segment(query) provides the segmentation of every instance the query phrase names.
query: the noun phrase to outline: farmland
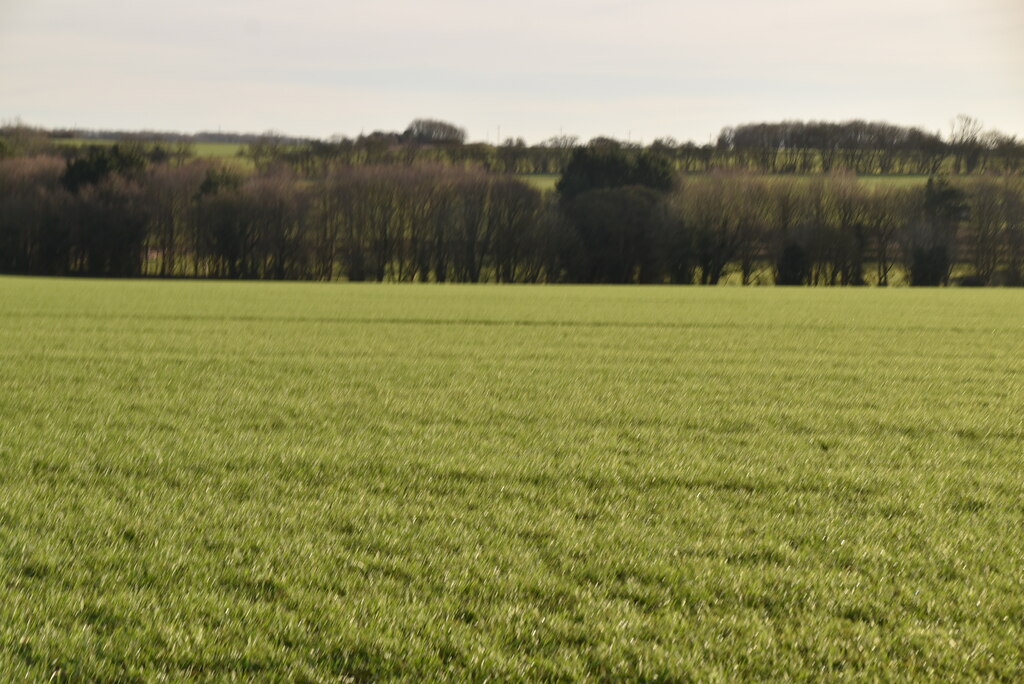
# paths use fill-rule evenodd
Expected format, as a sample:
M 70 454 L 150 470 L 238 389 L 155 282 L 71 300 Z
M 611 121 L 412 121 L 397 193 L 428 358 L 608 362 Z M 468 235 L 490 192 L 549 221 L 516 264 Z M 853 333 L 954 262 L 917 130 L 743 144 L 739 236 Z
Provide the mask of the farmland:
M 559 174 L 525 174 L 520 176 L 522 180 L 541 192 L 555 192 L 559 178 Z
M 858 181 L 867 186 L 879 186 L 904 187 L 910 188 L 923 186 L 927 181 L 927 176 L 903 175 L 872 175 L 870 176 L 859 176 Z M 559 178 L 559 174 L 522 174 L 521 178 L 533 187 L 543 192 L 554 192 Z M 821 176 L 798 176 L 798 178 L 805 179 L 808 183 L 812 179 Z M 786 178 L 793 177 L 786 174 L 777 174 L 777 178 Z M 705 174 L 688 174 L 692 177 L 700 177 Z
M 216 158 L 231 159 L 241 156 L 247 146 L 239 143 L 217 142 L 195 142 L 190 144 L 192 153 L 196 156 L 202 158 Z M 56 140 L 57 144 L 70 147 L 80 147 L 93 146 L 108 147 L 118 143 L 118 140 L 106 138 L 68 138 Z M 159 144 L 172 149 L 176 143 L 144 142 L 148 145 Z
M 1024 678 L 1024 467 L 1024 295 L 1005 290 L 449 286 L 76 280 L 2 278 L 0 288 L 0 668 L 3 678 L 153 679 L 157 678 L 374 679 L 794 678 L 856 676 L 877 679 Z

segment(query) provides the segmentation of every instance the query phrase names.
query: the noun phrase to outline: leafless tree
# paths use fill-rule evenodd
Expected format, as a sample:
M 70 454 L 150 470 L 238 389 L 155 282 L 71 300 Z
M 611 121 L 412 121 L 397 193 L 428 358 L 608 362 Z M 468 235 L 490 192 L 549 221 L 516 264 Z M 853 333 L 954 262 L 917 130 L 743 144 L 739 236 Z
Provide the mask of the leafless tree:
M 978 163 L 984 148 L 981 139 L 983 127 L 980 121 L 964 114 L 959 114 L 951 123 L 950 142 L 954 155 L 953 171 L 957 174 L 973 172 Z

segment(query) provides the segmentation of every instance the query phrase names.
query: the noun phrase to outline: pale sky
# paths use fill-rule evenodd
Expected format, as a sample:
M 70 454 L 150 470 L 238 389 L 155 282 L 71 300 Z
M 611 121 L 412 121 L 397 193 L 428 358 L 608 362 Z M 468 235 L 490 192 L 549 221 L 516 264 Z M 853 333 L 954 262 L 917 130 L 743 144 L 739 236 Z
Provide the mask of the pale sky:
M 472 141 L 521 136 L 531 143 L 562 133 L 586 139 L 600 135 L 645 142 L 664 136 L 707 143 L 724 126 L 754 121 L 879 119 L 948 133 L 952 117 L 964 112 L 1003 132 L 1024 136 L 1024 0 L 419 0 L 335 1 L 307 0 L 0 0 L 0 119 L 50 127 L 255 132 L 273 130 L 292 135 L 324 137 L 404 129 L 413 118 L 441 118 L 466 128 Z

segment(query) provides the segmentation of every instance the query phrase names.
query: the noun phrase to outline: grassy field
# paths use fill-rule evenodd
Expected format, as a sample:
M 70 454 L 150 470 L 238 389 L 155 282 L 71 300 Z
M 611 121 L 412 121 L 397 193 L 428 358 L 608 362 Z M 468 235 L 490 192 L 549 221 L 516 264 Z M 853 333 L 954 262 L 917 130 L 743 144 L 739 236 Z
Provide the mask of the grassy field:
M 237 157 L 248 148 L 245 144 L 213 142 L 200 142 L 191 144 L 195 156 L 202 158 L 221 158 L 232 159 Z M 75 147 L 82 147 L 92 145 L 104 147 L 116 144 L 118 140 L 106 139 L 67 138 L 54 140 L 57 144 Z M 175 143 L 158 143 L 167 148 L 173 149 Z
M 238 157 L 247 149 L 247 145 L 236 143 L 206 142 L 194 143 L 194 149 L 197 157 L 208 157 L 231 158 Z
M 536 189 L 544 192 L 555 191 L 557 183 L 560 178 L 560 174 L 523 174 L 518 177 Z
M 871 186 L 888 185 L 896 187 L 914 187 L 923 186 L 927 181 L 927 176 L 903 175 L 880 175 L 876 176 L 862 176 L 857 179 L 862 183 Z M 561 175 L 555 174 L 526 174 L 519 176 L 528 184 L 541 191 L 554 191 Z M 794 176 L 780 175 L 779 178 L 789 178 Z M 805 176 L 796 176 L 806 179 L 811 177 Z
M 0 673 L 3 679 L 227 679 L 668 679 L 811 678 L 924 679 L 1024 679 L 1024 292 L 993 290 L 431 286 L 1 279 L 0 288 Z
M 929 177 L 922 175 L 877 175 L 873 176 L 859 176 L 858 181 L 863 184 L 871 186 L 889 185 L 895 187 L 908 188 L 924 186 L 927 182 Z

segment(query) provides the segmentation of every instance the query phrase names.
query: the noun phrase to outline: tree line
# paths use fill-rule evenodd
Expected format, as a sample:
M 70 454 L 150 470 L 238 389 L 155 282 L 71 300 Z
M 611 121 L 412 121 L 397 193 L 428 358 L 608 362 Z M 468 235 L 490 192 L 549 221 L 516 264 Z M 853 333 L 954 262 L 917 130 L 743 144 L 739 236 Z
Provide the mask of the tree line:
M 962 115 L 954 120 L 946 136 L 916 128 L 868 121 L 751 123 L 723 129 L 714 143 L 700 144 L 661 137 L 646 146 L 604 137 L 594 138 L 584 145 L 575 137 L 560 135 L 530 146 L 522 138 L 509 138 L 498 144 L 468 142 L 465 130 L 448 122 L 417 118 L 403 131 L 377 131 L 354 138 L 311 140 L 273 134 L 249 135 L 222 133 L 197 134 L 49 131 L 14 125 L 0 127 L 0 158 L 42 154 L 74 155 L 75 150 L 56 143 L 73 136 L 85 140 L 105 135 L 126 143 L 145 143 L 170 158 L 194 158 L 196 142 L 211 141 L 245 143 L 244 154 L 258 166 L 284 162 L 304 174 L 320 173 L 334 165 L 447 164 L 475 165 L 491 173 L 520 174 L 563 174 L 576 147 L 611 147 L 632 155 L 644 151 L 664 157 L 675 170 L 685 173 L 705 173 L 718 170 L 746 170 L 777 174 L 809 174 L 847 171 L 862 175 L 968 175 L 978 173 L 1024 173 L 1024 141 L 997 131 L 986 131 L 978 120 Z
M 444 122 L 417 119 L 403 132 L 376 132 L 356 138 L 294 144 L 273 136 L 250 142 L 250 155 L 258 162 L 276 160 L 286 162 L 307 173 L 331 164 L 452 163 L 474 163 L 493 173 L 524 174 L 563 174 L 576 147 L 615 148 L 630 156 L 645 152 L 662 157 L 678 172 L 703 173 L 719 170 L 742 170 L 801 175 L 847 171 L 861 175 L 969 175 L 977 173 L 1024 173 L 1024 141 L 997 131 L 985 131 L 979 121 L 963 115 L 956 117 L 946 137 L 914 127 L 856 120 L 841 123 L 819 122 L 792 122 L 747 124 L 723 129 L 715 143 L 699 144 L 660 137 L 647 145 L 605 137 L 593 138 L 583 146 L 575 136 L 556 136 L 532 146 L 520 138 L 510 138 L 498 145 L 465 142 L 465 131 Z
M 1002 285 L 1024 285 L 1024 177 L 1007 174 L 986 174 L 956 179 L 936 177 L 919 186 L 886 182 L 866 182 L 847 172 L 801 177 L 763 174 L 743 170 L 676 176 L 660 157 L 643 153 L 630 164 L 612 149 L 584 148 L 577 151 L 558 187 L 562 212 L 570 227 L 574 248 L 563 263 L 568 280 L 586 282 L 662 282 L 716 284 L 732 274 L 741 284 L 768 283 L 787 285 L 888 285 L 898 278 L 912 285 Z
M 718 283 L 731 276 L 743 284 L 884 285 L 903 279 L 913 285 L 1024 285 L 1024 177 L 1007 174 L 982 174 L 956 179 L 937 177 L 920 186 L 865 182 L 846 172 L 799 177 L 730 170 L 681 176 L 665 158 L 649 150 L 631 155 L 608 145 L 576 148 L 555 193 L 544 193 L 513 176 L 491 173 L 478 166 L 429 163 L 356 165 L 338 164 L 308 175 L 285 163 L 269 164 L 249 173 L 208 160 L 166 160 L 139 145 L 85 148 L 72 158 L 37 156 L 0 160 L 0 270 L 13 274 L 461 282 Z
M 992 171 L 1018 173 L 1024 168 L 1024 149 L 1016 138 L 997 131 L 985 131 L 980 121 L 964 115 L 954 118 L 948 138 L 913 127 L 904 127 L 882 122 L 849 121 L 844 123 L 791 121 L 771 124 L 749 124 L 723 130 L 718 139 L 718 148 L 733 150 L 736 165 L 771 173 L 808 173 L 847 170 L 861 175 L 888 174 L 932 175 L 945 171 L 955 175 Z
M 0 272 L 57 275 L 302 279 L 474 281 L 536 281 L 555 267 L 544 263 L 544 197 L 534 189 L 515 178 L 485 173 L 482 169 L 435 165 L 339 166 L 317 177 L 300 176 L 286 164 L 247 173 L 206 160 L 152 163 L 137 149 L 116 146 L 94 149 L 73 160 L 42 156 L 0 160 Z

